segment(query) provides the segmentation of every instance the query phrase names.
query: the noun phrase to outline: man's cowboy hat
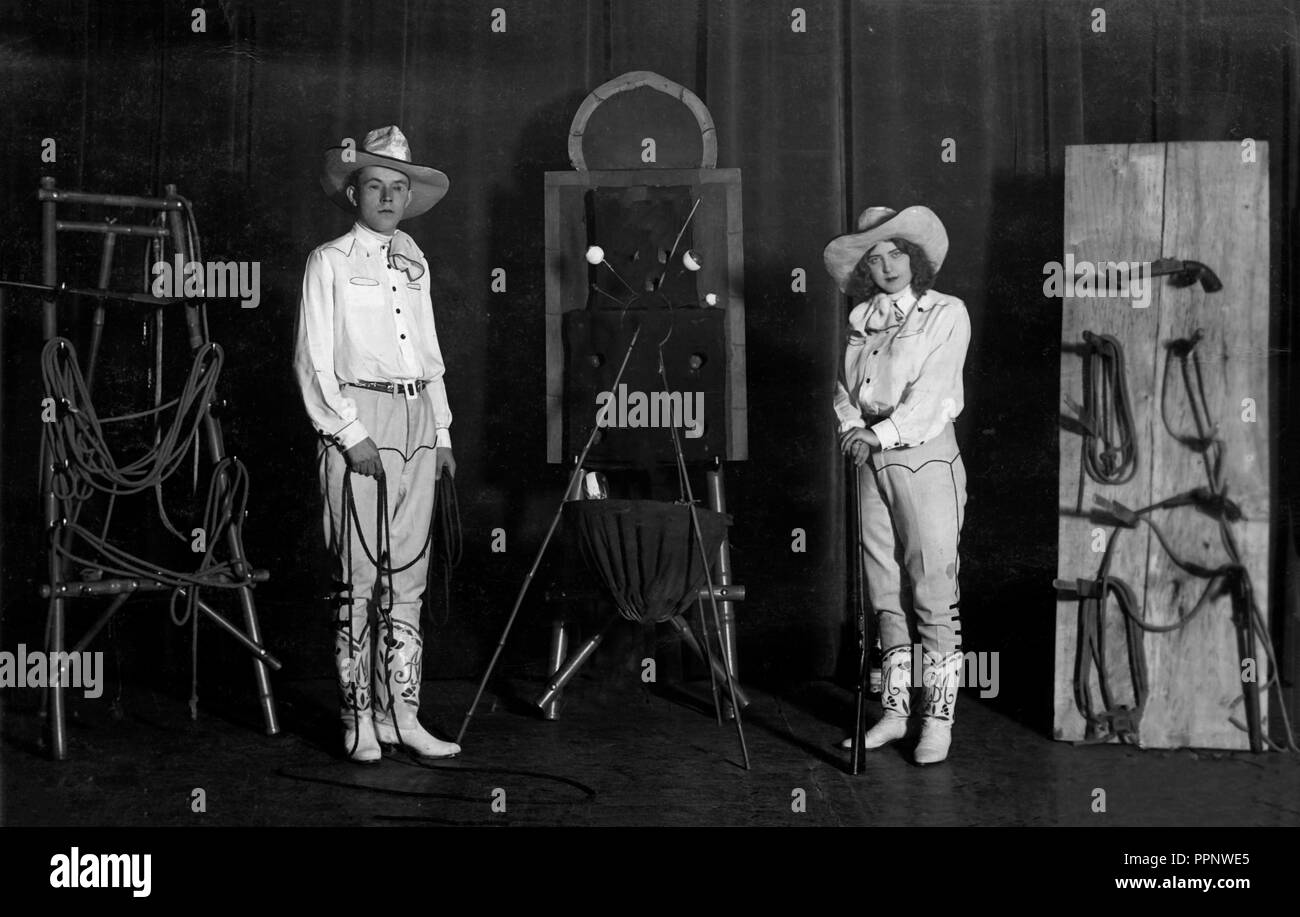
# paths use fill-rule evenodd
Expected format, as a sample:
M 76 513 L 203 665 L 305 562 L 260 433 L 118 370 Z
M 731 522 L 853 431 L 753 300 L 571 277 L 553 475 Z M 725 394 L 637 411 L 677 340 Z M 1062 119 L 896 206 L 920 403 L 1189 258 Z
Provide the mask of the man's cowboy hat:
M 403 218 L 410 218 L 426 212 L 445 195 L 449 187 L 449 180 L 444 173 L 429 166 L 412 163 L 407 139 L 397 126 L 388 126 L 369 131 L 359 149 L 340 146 L 326 150 L 321 177 L 322 187 L 331 199 L 345 209 L 352 211 L 353 207 L 346 194 L 349 176 L 354 172 L 367 166 L 380 166 L 402 172 L 409 179 L 412 196 Z
M 902 238 L 920 247 L 937 273 L 947 253 L 948 239 L 945 228 L 935 213 L 925 206 L 916 205 L 905 208 L 901 213 L 887 207 L 871 207 L 863 211 L 857 222 L 859 231 L 836 238 L 824 249 L 824 263 L 840 290 L 845 292 L 852 273 L 864 254 L 879 242 L 895 238 Z

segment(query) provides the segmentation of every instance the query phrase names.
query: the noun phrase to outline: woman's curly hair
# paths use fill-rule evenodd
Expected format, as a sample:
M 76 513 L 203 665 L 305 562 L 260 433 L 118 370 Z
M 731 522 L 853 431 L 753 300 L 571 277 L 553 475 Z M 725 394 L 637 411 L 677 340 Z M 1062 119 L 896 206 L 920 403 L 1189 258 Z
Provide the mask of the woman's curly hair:
M 920 247 L 903 238 L 893 238 L 889 240 L 909 257 L 912 276 L 911 288 L 918 297 L 931 288 L 934 282 L 936 271 L 933 265 Z M 868 253 L 864 253 L 849 278 L 846 293 L 856 302 L 868 301 L 881 290 L 873 280 L 867 263 Z

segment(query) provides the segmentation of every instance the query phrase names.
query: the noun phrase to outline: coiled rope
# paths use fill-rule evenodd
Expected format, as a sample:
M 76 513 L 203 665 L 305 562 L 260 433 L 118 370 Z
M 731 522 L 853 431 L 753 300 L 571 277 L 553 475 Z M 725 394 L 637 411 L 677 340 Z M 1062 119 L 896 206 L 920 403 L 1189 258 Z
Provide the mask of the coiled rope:
M 1229 498 L 1224 469 L 1225 446 L 1210 415 L 1197 348 L 1205 333 L 1200 328 L 1190 337 L 1170 343 L 1163 374 L 1160 409 L 1163 425 L 1174 439 L 1202 455 L 1209 483 L 1135 510 L 1097 495 L 1095 502 L 1117 518 L 1095 579 L 1077 581 L 1080 609 L 1080 646 L 1074 684 L 1076 703 L 1092 734 L 1103 730 L 1125 741 L 1134 741 L 1148 692 L 1141 633 L 1169 633 L 1187 625 L 1216 599 L 1227 593 L 1232 599 L 1234 625 L 1244 640 L 1262 642 L 1271 673 L 1262 685 L 1243 684 L 1243 693 L 1229 704 L 1229 710 L 1247 704 L 1247 723 L 1230 715 L 1229 722 L 1250 734 L 1252 748 L 1299 751 L 1287 708 L 1280 695 L 1280 677 L 1269 634 L 1257 602 L 1251 577 L 1242 557 L 1232 524 L 1245 518 L 1239 506 Z M 1141 618 L 1133 590 L 1124 580 L 1109 573 L 1115 545 L 1123 528 L 1135 528 L 1140 520 L 1149 527 L 1166 555 L 1182 571 L 1207 581 L 1193 608 L 1168 624 L 1150 624 Z M 1187 559 L 1175 551 L 1162 527 L 1149 517 L 1154 510 L 1193 506 L 1216 521 L 1228 561 L 1213 568 Z M 1114 596 L 1124 617 L 1135 703 L 1133 708 L 1113 705 L 1107 679 L 1103 635 L 1107 601 Z M 1174 361 L 1179 361 L 1196 429 L 1193 435 L 1173 430 L 1167 405 Z M 1277 689 L 1286 747 L 1274 743 L 1263 731 L 1259 713 L 1259 693 Z M 1104 345 L 1104 337 L 1085 333 L 1091 344 L 1100 342 L 1121 377 L 1108 385 L 1127 399 L 1121 349 Z M 1094 713 L 1087 688 L 1094 665 L 1105 710 Z M 1136 447 L 1130 460 L 1136 460 Z
M 1123 484 L 1131 479 L 1136 470 L 1137 450 L 1135 428 L 1127 385 L 1123 347 L 1115 337 L 1084 331 L 1083 336 L 1088 348 L 1084 368 L 1084 411 L 1082 420 L 1087 430 L 1083 452 L 1084 468 L 1093 480 L 1101 484 Z
M 239 536 L 232 524 L 246 514 L 249 485 L 247 469 L 239 459 L 230 456 L 214 464 L 202 517 L 203 555 L 195 571 L 173 569 L 115 545 L 108 537 L 116 499 L 154 489 L 164 527 L 183 542 L 190 542 L 167 518 L 162 506 L 161 485 L 181 467 L 191 443 L 196 441 L 213 399 L 224 358 L 220 345 L 209 343 L 196 350 L 184 387 L 178 398 L 144 411 L 100 419 L 91 399 L 72 343 L 58 336 L 47 342 L 41 353 L 41 372 L 45 396 L 53 400 L 55 417 L 42 425 L 41 466 L 51 465 L 50 486 L 60 513 L 49 534 L 51 557 L 75 564 L 91 574 L 159 582 L 170 587 L 169 616 L 178 627 L 191 623 L 191 713 L 197 715 L 197 609 L 202 588 L 239 589 L 251 582 L 251 570 L 230 560 L 219 562 L 214 553 L 221 540 Z M 120 461 L 109 443 L 105 427 L 112 423 L 152 416 L 176 409 L 147 452 L 132 461 Z M 104 517 L 98 533 L 79 523 L 81 510 L 97 492 L 108 496 Z M 79 541 L 90 549 L 89 556 L 72 547 Z M 177 613 L 177 601 L 184 594 L 184 613 Z

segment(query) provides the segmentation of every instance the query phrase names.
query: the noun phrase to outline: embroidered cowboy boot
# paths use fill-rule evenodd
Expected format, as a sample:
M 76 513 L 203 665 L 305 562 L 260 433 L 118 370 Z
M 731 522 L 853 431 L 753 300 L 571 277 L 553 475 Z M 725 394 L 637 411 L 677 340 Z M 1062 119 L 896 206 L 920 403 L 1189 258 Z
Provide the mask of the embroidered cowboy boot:
M 422 727 L 418 719 L 422 670 L 422 641 L 419 631 L 420 604 L 416 603 L 395 604 L 387 621 L 381 611 L 379 627 L 379 666 L 376 681 L 375 723 L 379 742 L 389 745 L 400 744 L 420 756 L 430 758 L 451 757 L 460 753 L 459 745 L 437 739 Z
M 912 674 L 913 653 L 911 645 L 899 645 L 888 650 L 882 658 L 881 695 L 882 717 L 865 735 L 863 748 L 874 749 L 904 737 L 910 712 L 910 698 Z M 841 747 L 852 749 L 852 736 L 841 742 Z
M 343 606 L 336 624 L 335 658 L 340 694 L 341 715 L 344 727 L 344 752 L 350 760 L 360 763 L 373 763 L 381 760 L 382 754 L 376 735 L 372 714 L 371 679 L 371 636 L 368 622 L 361 616 L 359 631 L 353 626 L 356 622 L 351 620 L 351 608 Z
M 935 654 L 927 651 L 923 655 L 923 669 L 924 700 L 921 735 L 915 753 L 915 763 L 922 765 L 938 763 L 945 760 L 949 750 L 963 657 L 961 652 L 954 652 L 944 655 Z

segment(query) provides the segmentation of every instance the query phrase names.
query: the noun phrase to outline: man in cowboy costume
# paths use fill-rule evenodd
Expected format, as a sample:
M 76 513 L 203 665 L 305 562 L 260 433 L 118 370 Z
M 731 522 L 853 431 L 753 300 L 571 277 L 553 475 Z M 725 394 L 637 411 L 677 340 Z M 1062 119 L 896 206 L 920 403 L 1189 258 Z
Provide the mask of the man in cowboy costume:
M 346 753 L 355 762 L 374 762 L 381 758 L 380 743 L 399 744 L 424 757 L 448 757 L 461 751 L 456 744 L 440 740 L 423 729 L 418 721 L 422 662 L 420 619 L 437 477 L 456 473 L 449 432 L 452 417 L 443 380 L 444 368 L 432 309 L 428 263 L 411 237 L 397 228 L 399 222 L 429 211 L 448 191 L 448 178 L 439 170 L 412 162 L 408 142 L 396 125 L 370 131 L 359 150 L 349 144 L 326 151 L 320 182 L 329 198 L 356 216 L 349 232 L 316 248 L 309 257 L 304 277 L 295 348 L 295 369 L 308 415 L 321 438 L 320 470 L 326 538 L 349 588 L 341 593 L 335 645 Z M 376 524 L 378 508 L 386 507 L 386 532 Z M 377 611 L 373 645 L 368 610 Z
M 854 459 L 859 477 L 861 540 L 869 597 L 877 615 L 882 651 L 882 717 L 867 734 L 865 748 L 875 748 L 903 737 L 907 733 L 914 665 L 921 664 L 923 695 L 921 732 L 914 759 L 920 764 L 939 763 L 947 757 L 961 669 L 958 568 L 958 548 L 966 498 L 966 475 L 951 423 L 963 408 L 962 374 L 970 333 L 969 315 L 961 299 L 930 289 L 949 247 L 946 232 L 938 217 L 926 207 L 912 206 L 899 213 L 884 207 L 871 207 L 859 216 L 857 232 L 837 238 L 826 247 L 823 261 L 840 290 L 853 298 L 842 376 L 834 400 L 843 452 Z M 923 652 L 920 661 L 912 658 L 916 637 Z

